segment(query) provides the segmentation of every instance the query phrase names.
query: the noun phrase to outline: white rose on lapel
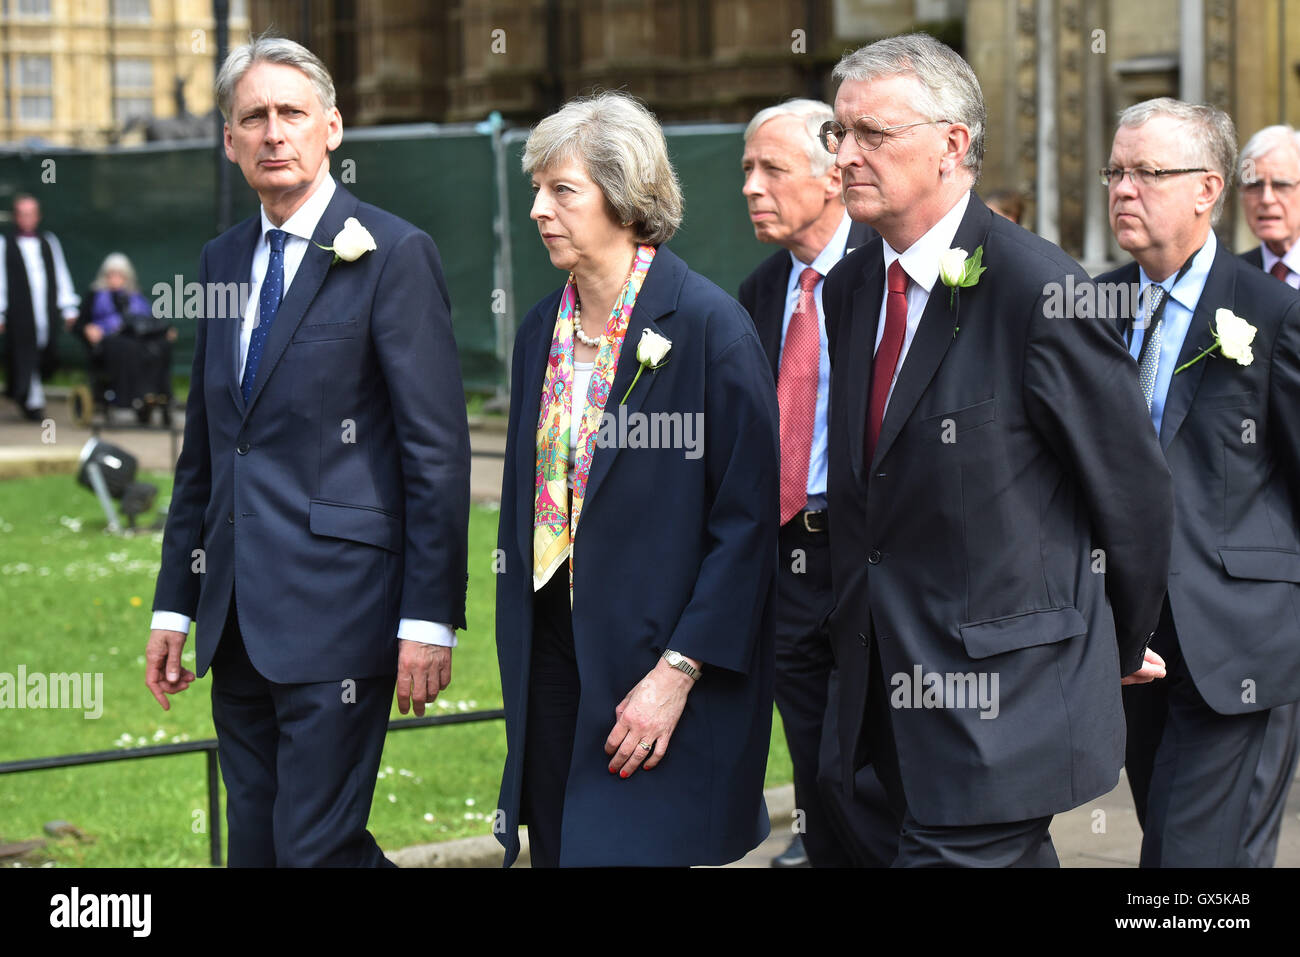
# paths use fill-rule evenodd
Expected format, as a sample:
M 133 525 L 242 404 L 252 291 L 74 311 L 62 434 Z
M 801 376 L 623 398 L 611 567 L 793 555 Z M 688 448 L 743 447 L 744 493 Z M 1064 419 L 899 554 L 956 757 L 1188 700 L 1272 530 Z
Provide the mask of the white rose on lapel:
M 1240 366 L 1247 366 L 1253 363 L 1253 350 L 1251 346 L 1257 332 L 1257 328 L 1242 318 L 1235 315 L 1228 308 L 1219 308 L 1216 312 L 1213 330 L 1215 341 L 1191 360 L 1176 368 L 1174 374 L 1176 375 L 1218 349 L 1225 356 L 1236 361 Z
M 939 274 L 944 285 L 951 287 L 956 287 L 961 283 L 964 277 L 964 268 L 968 255 L 964 249 L 958 247 L 947 250 L 939 256 Z
M 671 341 L 647 328 L 642 331 L 642 335 L 637 347 L 637 359 L 639 366 L 636 376 L 621 400 L 620 405 L 626 402 L 642 373 L 649 367 L 653 372 L 666 363 L 666 357 L 672 345 Z
M 1229 358 L 1233 359 L 1243 366 L 1251 364 L 1253 357 L 1252 343 L 1257 331 L 1255 327 L 1226 308 L 1221 308 L 1216 311 L 1215 322 L 1216 330 L 1222 353 Z
M 671 348 L 671 341 L 647 328 L 643 330 L 641 338 L 638 344 L 637 353 L 638 362 L 649 365 L 653 368 L 660 365 Z
M 321 248 L 334 253 L 332 264 L 339 261 L 354 262 L 367 252 L 376 250 L 377 246 L 372 235 L 355 217 L 347 217 L 343 227 L 336 235 L 331 246 L 321 246 Z

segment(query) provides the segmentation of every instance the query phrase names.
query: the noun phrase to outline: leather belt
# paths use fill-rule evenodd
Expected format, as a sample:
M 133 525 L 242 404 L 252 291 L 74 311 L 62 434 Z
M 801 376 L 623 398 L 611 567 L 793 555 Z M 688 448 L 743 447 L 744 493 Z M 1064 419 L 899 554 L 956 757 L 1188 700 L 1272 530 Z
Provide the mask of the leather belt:
M 804 510 L 797 514 L 796 520 L 801 521 L 805 530 L 811 533 L 818 533 L 827 531 L 828 525 L 826 508 L 814 511 Z

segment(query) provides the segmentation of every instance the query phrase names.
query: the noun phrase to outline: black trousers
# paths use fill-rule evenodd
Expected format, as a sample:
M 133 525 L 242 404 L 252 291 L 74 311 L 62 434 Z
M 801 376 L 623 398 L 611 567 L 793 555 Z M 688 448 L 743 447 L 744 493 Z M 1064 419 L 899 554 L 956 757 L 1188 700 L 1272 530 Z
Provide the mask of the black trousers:
M 565 789 L 573 750 L 581 688 L 575 655 L 567 567 L 561 567 L 534 597 L 534 620 L 524 752 L 520 818 L 527 826 L 531 867 L 559 867 Z
M 1150 647 L 1165 659 L 1167 677 L 1148 684 L 1124 687 L 1123 692 L 1128 734 L 1126 770 L 1143 836 L 1140 861 L 1142 867 L 1246 867 L 1255 865 L 1245 847 L 1251 823 L 1248 801 L 1269 719 L 1269 711 L 1224 716 L 1214 711 L 1197 691 L 1182 654 L 1167 600 Z
M 230 613 L 212 665 L 212 706 L 218 741 L 219 763 L 227 791 L 228 865 L 232 867 L 392 867 L 366 828 L 383 748 L 396 675 L 307 684 L 278 684 L 263 677 L 250 661 L 241 635 L 232 595 Z
M 796 809 L 801 812 L 803 845 L 813 867 L 888 866 L 896 853 L 898 832 L 883 791 L 870 765 L 859 772 L 859 786 L 854 794 L 845 794 L 839 780 L 838 707 L 838 680 L 829 636 L 822 625 L 834 602 L 827 531 L 808 531 L 801 513 L 781 528 L 775 656 L 776 674 L 775 696 L 792 762 Z
M 1300 703 L 1292 703 L 1271 709 L 1258 763 L 1248 799 L 1247 814 L 1249 821 L 1245 850 L 1253 867 L 1272 867 L 1275 863 L 1280 832 L 1300 756 Z

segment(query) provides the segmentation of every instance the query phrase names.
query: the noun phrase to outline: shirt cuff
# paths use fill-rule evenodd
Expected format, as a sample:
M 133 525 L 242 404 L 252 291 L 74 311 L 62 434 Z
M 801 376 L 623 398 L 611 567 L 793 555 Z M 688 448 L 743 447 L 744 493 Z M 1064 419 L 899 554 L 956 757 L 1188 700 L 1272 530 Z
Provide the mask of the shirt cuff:
M 457 639 L 451 626 L 446 624 L 414 619 L 400 619 L 397 638 L 445 647 L 457 647 Z
M 188 635 L 193 620 L 188 616 L 178 613 L 160 610 L 153 612 L 151 629 L 176 631 Z

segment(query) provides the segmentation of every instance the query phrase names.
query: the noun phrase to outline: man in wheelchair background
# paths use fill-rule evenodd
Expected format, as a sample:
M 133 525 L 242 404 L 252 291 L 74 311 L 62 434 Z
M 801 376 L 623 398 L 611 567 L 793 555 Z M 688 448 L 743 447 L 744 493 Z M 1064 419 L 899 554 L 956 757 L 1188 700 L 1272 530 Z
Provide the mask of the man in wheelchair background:
M 88 423 L 95 409 L 121 408 L 134 410 L 140 424 L 150 424 L 154 407 L 160 409 L 164 426 L 170 423 L 172 345 L 178 334 L 167 320 L 154 317 L 148 300 L 140 293 L 133 264 L 125 254 L 116 251 L 106 256 L 88 293 L 82 297 L 80 315 L 73 329 L 88 345 L 89 398 L 94 408 L 86 408 L 86 395 L 74 399 L 74 415 Z

